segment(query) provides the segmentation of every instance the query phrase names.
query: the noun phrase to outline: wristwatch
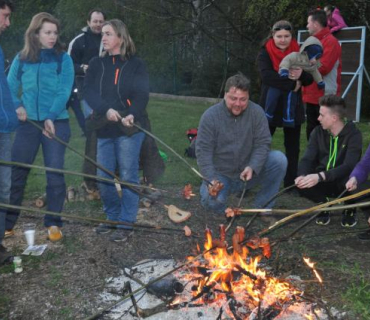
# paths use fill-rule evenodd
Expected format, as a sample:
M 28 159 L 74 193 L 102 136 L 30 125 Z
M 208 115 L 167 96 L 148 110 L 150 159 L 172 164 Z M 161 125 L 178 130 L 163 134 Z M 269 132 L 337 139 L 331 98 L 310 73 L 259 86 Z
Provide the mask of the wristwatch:
M 324 179 L 320 171 L 318 174 L 318 182 L 320 182 L 324 181 Z

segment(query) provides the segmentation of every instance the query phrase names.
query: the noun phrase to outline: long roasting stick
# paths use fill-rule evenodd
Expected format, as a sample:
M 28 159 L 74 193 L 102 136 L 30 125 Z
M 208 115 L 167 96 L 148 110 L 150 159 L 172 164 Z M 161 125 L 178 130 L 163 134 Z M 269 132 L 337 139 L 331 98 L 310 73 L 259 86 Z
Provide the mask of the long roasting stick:
M 38 169 L 57 173 L 73 175 L 89 178 L 94 179 L 101 181 L 113 183 L 119 183 L 119 184 L 131 187 L 139 188 L 148 189 L 155 191 L 160 191 L 165 193 L 168 192 L 168 191 L 148 186 L 144 185 L 140 185 L 120 180 L 104 178 L 99 176 L 81 173 L 78 172 L 61 169 L 52 168 L 48 167 L 29 164 L 10 161 L 5 161 L 0 159 L 0 164 L 2 164 L 16 166 L 33 169 Z
M 370 193 L 370 188 L 369 188 L 358 193 L 341 198 L 337 199 L 306 209 L 300 211 L 296 213 L 282 219 L 278 221 L 266 229 L 265 229 L 258 233 L 258 237 L 269 233 L 273 230 L 293 219 L 295 218 L 317 210 L 323 208 L 345 201 L 357 198 Z
M 182 161 L 199 177 L 210 185 L 213 185 L 211 184 L 213 183 L 208 180 L 197 170 L 183 157 L 179 154 L 171 147 L 159 138 L 147 130 L 135 123 L 133 123 L 133 127 L 134 126 L 148 135 L 160 143 L 168 149 L 174 154 Z
M 249 214 L 256 213 L 267 213 L 279 215 L 285 215 L 295 213 L 299 211 L 304 209 L 239 209 L 240 212 L 246 214 L 251 213 Z M 370 206 L 370 201 L 366 202 L 362 202 L 355 204 L 343 205 L 326 208 L 324 208 L 318 209 L 309 213 L 313 213 L 327 211 L 338 211 L 346 209 Z

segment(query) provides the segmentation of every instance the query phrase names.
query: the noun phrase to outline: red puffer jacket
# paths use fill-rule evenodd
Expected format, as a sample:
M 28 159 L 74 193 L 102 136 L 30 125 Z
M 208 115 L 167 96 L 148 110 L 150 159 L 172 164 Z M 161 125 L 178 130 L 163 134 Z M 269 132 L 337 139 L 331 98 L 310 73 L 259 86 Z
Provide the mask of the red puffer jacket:
M 303 101 L 307 103 L 318 104 L 319 98 L 326 94 L 340 94 L 342 62 L 341 59 L 341 47 L 338 41 L 330 32 L 329 28 L 326 27 L 314 36 L 320 40 L 323 46 L 323 56 L 320 58 L 321 66 L 319 69 L 325 83 L 325 91 L 318 88 L 316 83 L 312 83 L 312 84 L 303 88 Z

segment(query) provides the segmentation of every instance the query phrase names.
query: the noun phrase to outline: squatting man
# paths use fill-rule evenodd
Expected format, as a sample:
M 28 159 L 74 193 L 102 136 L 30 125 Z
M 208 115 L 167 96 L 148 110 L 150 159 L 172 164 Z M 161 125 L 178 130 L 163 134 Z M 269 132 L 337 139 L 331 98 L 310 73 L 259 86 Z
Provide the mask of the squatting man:
M 207 209 L 219 213 L 224 213 L 227 206 L 228 196 L 233 193 L 240 193 L 244 188 L 248 190 L 258 185 L 261 189 L 257 192 L 254 202 L 256 208 L 262 208 L 272 196 L 278 192 L 281 183 L 285 175 L 287 166 L 287 159 L 281 151 L 270 151 L 271 137 L 267 120 L 263 110 L 260 106 L 249 100 L 250 80 L 240 73 L 231 77 L 226 81 L 223 101 L 207 109 L 200 119 L 196 148 L 197 161 L 202 175 L 214 184 L 217 180 L 225 185 L 215 197 L 209 195 L 207 182 L 203 181 L 200 191 L 202 205 Z M 270 202 L 266 207 L 271 208 L 275 202 Z

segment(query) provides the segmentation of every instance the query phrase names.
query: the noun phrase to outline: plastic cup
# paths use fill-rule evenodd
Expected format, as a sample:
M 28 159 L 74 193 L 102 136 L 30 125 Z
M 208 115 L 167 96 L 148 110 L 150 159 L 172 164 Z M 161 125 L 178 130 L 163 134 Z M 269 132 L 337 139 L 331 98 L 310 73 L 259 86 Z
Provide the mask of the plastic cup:
M 28 224 L 24 224 L 23 228 L 26 239 L 28 246 L 34 246 L 35 240 L 35 238 L 36 224 L 32 223 L 26 223 Z

